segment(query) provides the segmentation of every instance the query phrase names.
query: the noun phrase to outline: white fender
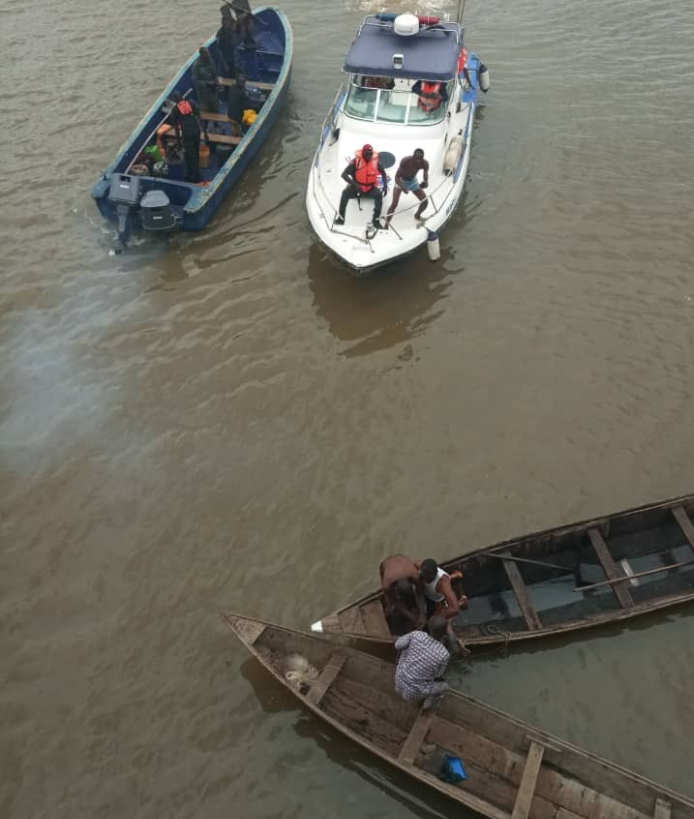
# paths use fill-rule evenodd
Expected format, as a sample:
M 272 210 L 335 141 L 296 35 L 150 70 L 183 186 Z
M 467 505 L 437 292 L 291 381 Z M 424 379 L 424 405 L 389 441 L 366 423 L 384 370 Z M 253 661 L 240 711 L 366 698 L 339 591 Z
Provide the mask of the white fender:
M 427 241 L 427 249 L 430 261 L 437 261 L 440 257 L 440 245 L 438 235 L 435 231 L 429 231 Z
M 485 65 L 480 62 L 479 69 L 479 86 L 481 90 L 486 94 L 490 87 L 490 76 L 489 69 Z
M 452 174 L 456 169 L 465 144 L 461 136 L 455 136 L 450 141 L 444 157 L 443 168 L 446 175 Z

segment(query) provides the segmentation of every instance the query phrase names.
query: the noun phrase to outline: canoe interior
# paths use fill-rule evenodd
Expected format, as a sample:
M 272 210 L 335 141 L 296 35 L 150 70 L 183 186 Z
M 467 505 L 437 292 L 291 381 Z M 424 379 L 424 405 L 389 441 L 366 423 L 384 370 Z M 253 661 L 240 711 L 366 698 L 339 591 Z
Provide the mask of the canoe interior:
M 254 35 L 257 49 L 247 49 L 242 46 L 236 47 L 237 68 L 243 69 L 247 77 L 247 85 L 252 87 L 254 81 L 266 84 L 275 84 L 282 70 L 285 58 L 285 30 L 277 13 L 272 8 L 263 8 L 256 13 L 257 23 Z M 146 147 L 155 145 L 157 128 L 166 123 L 166 117 L 157 105 L 143 122 L 113 166 L 109 168 L 108 173 L 127 173 Z M 175 209 L 180 210 L 186 206 L 199 185 L 179 180 L 141 176 L 142 193 L 152 190 L 164 190 Z M 239 147 L 230 144 L 227 150 L 212 142 L 208 169 L 201 169 L 202 186 L 210 184 Z M 182 72 L 166 90 L 167 97 L 175 91 L 199 103 L 192 82 L 192 65 L 197 57 L 197 52 L 191 58 Z M 210 136 L 233 137 L 231 122 L 208 121 L 207 126 Z M 216 40 L 213 36 L 206 44 L 210 51 L 214 62 L 218 65 Z M 226 115 L 225 97 L 222 93 L 217 114 Z M 268 95 L 270 90 L 264 90 L 264 96 Z M 250 126 L 249 132 L 253 131 L 254 125 Z
M 294 692 L 357 741 L 425 782 L 445 792 L 493 819 L 526 819 L 532 806 L 532 819 L 605 819 L 686 819 L 694 818 L 694 803 L 629 772 L 553 738 L 525 724 L 459 694 L 450 693 L 434 716 L 421 715 L 417 705 L 404 702 L 394 691 L 394 666 L 390 663 L 319 638 L 258 624 L 250 633 L 258 657 L 285 683 L 289 655 L 299 654 L 307 659 L 319 673 L 317 680 Z M 460 756 L 469 778 L 458 785 L 444 784 L 437 776 L 443 755 Z M 655 812 L 658 798 L 669 806 L 665 814 Z
M 654 608 L 694 598 L 694 526 L 690 517 L 694 511 L 694 495 L 584 523 L 531 535 L 472 553 L 442 564 L 449 571 L 459 570 L 465 575 L 459 589 L 468 596 L 470 606 L 453 621 L 456 631 L 468 642 L 496 642 L 572 629 L 633 616 Z M 342 632 L 374 639 L 389 640 L 407 630 L 408 624 L 392 620 L 386 624 L 382 595 L 375 594 L 324 619 L 322 630 Z M 503 561 L 490 552 L 555 564 L 559 569 L 518 562 Z M 615 584 L 577 591 L 579 587 L 643 572 L 651 573 Z M 680 563 L 690 564 L 660 571 L 654 570 Z
M 694 592 L 694 550 L 670 508 L 657 508 L 646 512 L 611 518 L 596 527 L 583 527 L 553 532 L 512 543 L 503 551 L 515 556 L 548 562 L 565 567 L 564 571 L 519 562 L 515 564 L 541 628 L 557 627 L 568 623 L 620 612 L 624 607 L 617 591 L 627 591 L 636 607 L 665 597 Z M 469 609 L 459 618 L 458 628 L 471 635 L 484 632 L 488 625 L 501 625 L 508 632 L 527 631 L 528 623 L 512 585 L 506 561 L 478 554 L 451 564 L 451 568 L 459 568 L 464 572 L 466 592 L 470 601 Z M 674 564 L 692 561 L 691 565 L 649 574 L 634 580 L 577 592 L 575 588 L 609 580 L 591 537 L 593 528 L 599 532 L 620 575 L 627 569 L 636 574 Z

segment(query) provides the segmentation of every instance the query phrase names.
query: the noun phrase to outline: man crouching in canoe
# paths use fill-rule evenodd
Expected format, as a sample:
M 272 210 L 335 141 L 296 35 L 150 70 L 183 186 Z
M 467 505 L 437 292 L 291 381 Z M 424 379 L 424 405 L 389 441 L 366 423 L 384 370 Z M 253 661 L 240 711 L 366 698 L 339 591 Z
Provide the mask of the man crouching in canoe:
M 406 555 L 396 554 L 384 558 L 379 567 L 383 593 L 385 601 L 385 612 L 391 632 L 397 635 L 416 629 L 424 628 L 427 617 L 424 590 L 416 563 Z
M 453 632 L 452 621 L 459 613 L 462 608 L 467 608 L 467 598 L 463 594 L 459 599 L 453 589 L 452 578 L 458 578 L 462 577 L 459 571 L 450 575 L 439 567 L 434 559 L 426 559 L 416 565 L 423 586 L 427 607 L 427 616 L 438 615 L 444 618 L 447 623 L 447 627 L 451 653 L 466 655 L 470 653 L 463 643 Z
M 394 645 L 399 654 L 395 676 L 395 687 L 397 692 L 405 701 L 412 702 L 423 701 L 422 710 L 429 710 L 435 708 L 448 690 L 448 684 L 442 680 L 451 656 L 444 644 L 448 628 L 446 619 L 441 616 L 433 616 L 428 625 L 428 633 L 423 631 L 414 631 L 399 638 Z

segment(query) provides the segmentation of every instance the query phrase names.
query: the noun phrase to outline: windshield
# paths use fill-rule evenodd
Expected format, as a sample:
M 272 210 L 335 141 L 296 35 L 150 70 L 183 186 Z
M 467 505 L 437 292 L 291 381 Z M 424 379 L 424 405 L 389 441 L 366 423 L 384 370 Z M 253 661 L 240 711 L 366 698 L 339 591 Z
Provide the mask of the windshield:
M 445 115 L 448 106 L 444 100 L 435 110 L 425 110 L 418 104 L 419 96 L 411 91 L 415 81 L 388 78 L 357 76 L 352 76 L 344 109 L 347 115 L 354 118 L 391 123 L 425 125 L 441 122 Z M 455 91 L 455 80 L 446 85 L 448 99 Z

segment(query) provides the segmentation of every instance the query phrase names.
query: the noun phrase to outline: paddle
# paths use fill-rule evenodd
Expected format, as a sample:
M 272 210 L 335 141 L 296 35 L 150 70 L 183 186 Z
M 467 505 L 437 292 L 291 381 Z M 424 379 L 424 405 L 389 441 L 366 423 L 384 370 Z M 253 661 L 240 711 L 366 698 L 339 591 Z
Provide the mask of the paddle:
M 649 575 L 666 571 L 694 564 L 694 561 L 685 561 L 656 568 L 637 573 L 635 573 L 611 580 L 607 580 L 585 586 L 573 588 L 575 592 L 581 592 L 603 586 L 608 585 L 612 585 Z
M 570 571 L 567 567 L 552 563 L 508 555 L 495 553 L 492 552 L 485 555 L 489 557 L 494 557 L 498 559 L 523 563 L 559 570 L 566 573 Z

